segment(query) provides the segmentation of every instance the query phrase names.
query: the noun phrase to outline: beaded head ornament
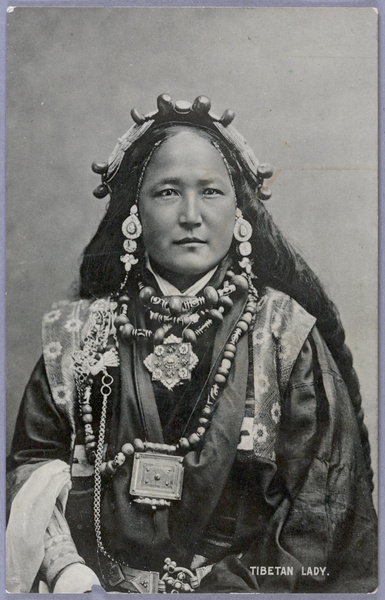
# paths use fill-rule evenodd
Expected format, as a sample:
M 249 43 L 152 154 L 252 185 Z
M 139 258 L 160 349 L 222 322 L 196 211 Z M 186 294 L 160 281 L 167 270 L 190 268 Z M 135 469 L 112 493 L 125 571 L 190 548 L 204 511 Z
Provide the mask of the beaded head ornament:
M 170 96 L 164 93 L 157 98 L 157 111 L 144 115 L 133 109 L 130 114 L 135 123 L 119 140 L 109 158 L 107 163 L 93 163 L 92 168 L 94 172 L 101 175 L 102 182 L 94 191 L 94 195 L 98 198 L 104 198 L 111 190 L 110 185 L 117 173 L 127 152 L 129 152 L 133 145 L 144 136 L 149 129 L 166 124 L 185 124 L 210 130 L 216 132 L 229 148 L 234 158 L 239 164 L 248 179 L 255 189 L 260 200 L 269 200 L 272 191 L 264 185 L 264 180 L 270 178 L 274 172 L 268 164 L 260 164 L 247 142 L 231 124 L 236 114 L 230 109 L 225 110 L 220 118 L 210 111 L 212 102 L 206 96 L 198 96 L 193 103 L 182 101 L 173 102 Z

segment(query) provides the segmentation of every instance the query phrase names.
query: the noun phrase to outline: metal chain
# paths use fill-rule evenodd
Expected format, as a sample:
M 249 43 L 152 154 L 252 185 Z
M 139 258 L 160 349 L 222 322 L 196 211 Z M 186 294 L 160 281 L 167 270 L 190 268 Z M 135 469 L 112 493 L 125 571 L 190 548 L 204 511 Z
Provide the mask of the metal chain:
M 101 392 L 103 396 L 102 408 L 100 421 L 98 442 L 95 462 L 94 485 L 94 527 L 98 550 L 111 561 L 117 562 L 112 556 L 104 547 L 101 535 L 101 496 L 102 486 L 100 469 L 103 461 L 104 444 L 106 428 L 107 412 L 108 398 L 112 391 L 111 386 L 113 382 L 112 376 L 105 371 L 102 380 Z M 126 566 L 124 562 L 120 561 Z

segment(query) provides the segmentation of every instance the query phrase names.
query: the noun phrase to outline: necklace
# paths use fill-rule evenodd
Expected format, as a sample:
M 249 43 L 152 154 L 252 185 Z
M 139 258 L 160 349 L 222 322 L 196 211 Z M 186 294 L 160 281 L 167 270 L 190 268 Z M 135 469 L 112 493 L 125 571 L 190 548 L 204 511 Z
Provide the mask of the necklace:
M 181 499 L 183 476 L 183 455 L 202 446 L 206 432 L 209 427 L 220 398 L 221 392 L 225 385 L 235 358 L 237 344 L 240 339 L 248 330 L 256 312 L 256 300 L 255 293 L 250 293 L 248 298 L 245 310 L 235 327 L 225 347 L 221 361 L 215 375 L 204 405 L 201 411 L 196 430 L 188 437 L 182 437 L 175 445 L 159 444 L 136 439 L 132 443 L 125 443 L 113 459 L 101 463 L 100 468 L 101 474 L 105 476 L 113 476 L 129 457 L 134 455 L 130 490 L 130 494 L 137 503 L 147 505 L 154 509 L 170 506 L 171 501 Z
M 89 330 L 85 338 L 83 349 L 75 355 L 75 379 L 79 397 L 82 419 L 84 423 L 86 451 L 90 462 L 95 462 L 94 523 L 98 551 L 112 562 L 125 565 L 124 561 L 117 561 L 104 547 L 101 532 L 101 507 L 102 477 L 112 477 L 128 458 L 133 457 L 130 494 L 135 502 L 154 510 L 169 507 L 172 501 L 181 499 L 183 479 L 183 456 L 191 450 L 197 450 L 203 445 L 205 434 L 210 425 L 235 358 L 237 345 L 240 339 L 249 329 L 257 309 L 258 294 L 252 283 L 250 275 L 236 276 L 229 271 L 230 283 L 216 293 L 218 298 L 210 291 L 205 291 L 203 298 L 185 299 L 179 304 L 181 311 L 177 314 L 176 303 L 160 299 L 146 291 L 150 305 L 161 304 L 161 310 L 178 318 L 184 310 L 202 309 L 200 316 L 208 316 L 203 324 L 193 330 L 195 340 L 217 320 L 223 320 L 223 311 L 231 309 L 232 301 L 229 295 L 239 289 L 248 291 L 248 297 L 244 312 L 238 321 L 224 349 L 222 357 L 198 420 L 198 427 L 187 437 L 181 437 L 175 445 L 158 444 L 138 439 L 126 443 L 111 461 L 103 461 L 108 399 L 112 391 L 113 378 L 107 370 L 120 364 L 116 348 L 107 347 L 113 319 L 116 330 L 115 342 L 118 343 L 119 332 L 121 336 L 128 335 L 130 340 L 153 337 L 157 346 L 164 345 L 164 329 L 153 332 L 134 328 L 127 318 L 129 300 L 128 296 L 121 297 L 119 303 L 100 301 L 93 305 Z M 93 379 L 99 372 L 103 373 L 101 381 L 102 408 L 97 442 L 92 427 L 91 389 Z M 186 335 L 181 341 L 186 344 L 195 342 L 190 333 L 187 341 Z M 120 315 L 114 318 L 118 306 Z
M 120 313 L 115 320 L 114 324 L 119 336 L 128 343 L 141 336 L 154 338 L 154 350 L 144 359 L 144 364 L 152 375 L 152 380 L 157 381 L 170 390 L 186 381 L 191 380 L 192 371 L 197 365 L 199 361 L 193 350 L 193 346 L 196 342 L 198 337 L 204 333 L 212 326 L 223 321 L 223 314 L 232 308 L 233 302 L 230 295 L 239 291 L 244 291 L 248 285 L 247 279 L 240 275 L 235 275 L 232 271 L 228 271 L 226 275 L 231 279 L 225 282 L 223 288 L 217 290 L 211 286 L 205 286 L 202 296 L 189 298 L 176 296 L 168 298 L 157 297 L 154 288 L 139 283 L 139 299 L 148 312 L 149 319 L 162 325 L 154 331 L 135 329 L 129 320 L 128 311 L 130 299 L 127 295 L 121 296 L 119 300 Z M 167 332 L 174 327 L 179 327 L 180 331 L 179 335 L 171 333 L 166 337 Z M 205 317 L 204 323 L 199 322 Z

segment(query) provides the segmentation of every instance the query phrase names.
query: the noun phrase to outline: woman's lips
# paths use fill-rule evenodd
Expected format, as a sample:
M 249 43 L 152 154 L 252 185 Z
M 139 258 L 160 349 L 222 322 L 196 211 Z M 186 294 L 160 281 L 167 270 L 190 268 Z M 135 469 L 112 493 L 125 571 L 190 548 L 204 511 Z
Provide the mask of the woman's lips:
M 174 244 L 179 245 L 201 244 L 206 244 L 206 242 L 198 238 L 192 237 L 194 238 L 185 237 L 187 238 L 184 238 L 175 242 L 174 243 Z

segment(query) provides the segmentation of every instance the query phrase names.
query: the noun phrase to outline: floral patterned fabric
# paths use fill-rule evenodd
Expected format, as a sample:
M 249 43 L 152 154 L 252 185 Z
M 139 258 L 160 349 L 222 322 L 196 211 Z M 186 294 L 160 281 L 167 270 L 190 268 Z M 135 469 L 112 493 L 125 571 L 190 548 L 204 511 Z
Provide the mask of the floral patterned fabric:
M 63 413 L 70 422 L 74 437 L 76 433 L 75 416 L 75 403 L 76 393 L 74 375 L 74 355 L 80 348 L 89 328 L 90 316 L 93 310 L 100 309 L 110 312 L 110 302 L 102 299 L 91 303 L 85 300 L 75 302 L 61 301 L 54 304 L 51 311 L 44 315 L 42 323 L 42 336 L 44 361 L 53 399 L 59 411 Z
M 285 294 L 269 288 L 259 302 L 254 329 L 252 333 L 253 359 L 253 390 L 249 390 L 238 449 L 241 453 L 253 451 L 256 456 L 275 460 L 275 443 L 280 421 L 281 408 L 280 399 L 289 379 L 293 366 L 304 343 L 315 322 L 315 318 L 310 315 L 296 302 Z M 83 300 L 73 303 L 62 301 L 53 305 L 52 310 L 43 317 L 43 348 L 44 360 L 54 402 L 58 408 L 70 421 L 75 435 L 75 402 L 76 392 L 74 378 L 73 356 L 80 348 L 89 328 L 91 314 L 93 310 L 112 311 L 109 299 L 100 299 L 93 303 Z
M 269 288 L 267 292 L 260 300 L 254 329 L 252 333 L 253 359 L 253 392 L 248 394 L 244 419 L 241 430 L 241 439 L 237 450 L 241 452 L 253 451 L 256 456 L 269 459 L 275 461 L 275 444 L 280 422 L 281 410 L 281 397 L 286 387 L 295 362 L 304 343 L 315 323 L 315 318 L 308 314 L 299 304 L 289 297 Z

